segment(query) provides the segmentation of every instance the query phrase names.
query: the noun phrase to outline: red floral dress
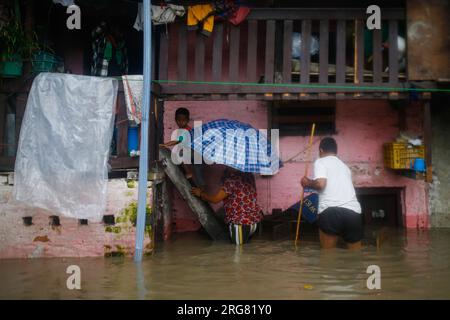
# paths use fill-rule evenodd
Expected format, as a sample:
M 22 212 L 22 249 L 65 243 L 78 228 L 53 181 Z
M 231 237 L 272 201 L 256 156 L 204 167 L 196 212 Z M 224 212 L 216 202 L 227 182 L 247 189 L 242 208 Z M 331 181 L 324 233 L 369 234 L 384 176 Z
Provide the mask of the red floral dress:
M 225 220 L 226 224 L 247 225 L 251 225 L 260 221 L 261 221 L 262 217 L 261 209 L 257 203 L 257 193 L 254 184 L 249 181 L 240 174 L 232 174 L 225 177 L 224 181 L 223 188 L 227 196 L 223 201 L 225 212 L 226 213 Z

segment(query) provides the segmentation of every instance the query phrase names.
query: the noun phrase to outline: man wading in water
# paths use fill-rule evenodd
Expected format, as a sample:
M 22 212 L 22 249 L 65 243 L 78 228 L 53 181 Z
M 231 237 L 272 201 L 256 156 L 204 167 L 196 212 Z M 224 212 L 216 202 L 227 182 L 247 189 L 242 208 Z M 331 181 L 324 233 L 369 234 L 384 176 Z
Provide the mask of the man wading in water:
M 321 247 L 325 249 L 336 247 L 338 237 L 342 236 L 349 249 L 360 249 L 363 232 L 361 212 L 361 207 L 357 199 L 354 187 L 352 182 L 351 171 L 337 156 L 337 146 L 336 141 L 332 138 L 329 137 L 322 139 L 319 147 L 320 158 L 314 162 L 314 179 L 312 180 L 306 177 L 302 178 L 301 183 L 304 188 L 316 189 L 319 193 L 318 223 Z

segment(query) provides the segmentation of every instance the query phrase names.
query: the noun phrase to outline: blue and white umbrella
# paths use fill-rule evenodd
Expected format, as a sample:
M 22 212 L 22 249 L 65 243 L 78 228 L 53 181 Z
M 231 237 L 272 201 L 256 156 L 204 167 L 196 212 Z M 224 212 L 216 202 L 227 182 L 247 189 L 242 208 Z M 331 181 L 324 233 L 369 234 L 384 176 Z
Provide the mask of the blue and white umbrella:
M 271 137 L 273 144 L 267 140 L 267 130 L 262 129 L 258 130 L 248 124 L 233 120 L 221 119 L 206 123 L 200 126 L 195 126 L 190 132 L 190 140 L 186 135 L 187 140 L 183 138 L 182 144 L 186 147 L 189 147 L 197 153 L 197 160 L 201 154 L 204 163 L 209 164 L 215 163 L 228 166 L 243 172 L 251 172 L 266 175 L 273 175 L 277 173 L 281 165 L 279 157 L 278 142 L 278 132 L 271 132 Z

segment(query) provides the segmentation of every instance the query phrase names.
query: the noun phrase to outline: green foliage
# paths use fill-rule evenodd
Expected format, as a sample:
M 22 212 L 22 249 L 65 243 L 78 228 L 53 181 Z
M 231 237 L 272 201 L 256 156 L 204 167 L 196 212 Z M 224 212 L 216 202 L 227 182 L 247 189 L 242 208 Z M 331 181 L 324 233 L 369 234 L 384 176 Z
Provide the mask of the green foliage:
M 13 19 L 3 26 L 0 30 L 0 60 L 4 61 L 13 59 L 15 60 L 19 58 L 24 59 L 30 59 L 34 53 L 40 49 L 36 34 L 34 32 L 30 35 L 27 34 L 23 28 L 20 22 L 15 19 Z

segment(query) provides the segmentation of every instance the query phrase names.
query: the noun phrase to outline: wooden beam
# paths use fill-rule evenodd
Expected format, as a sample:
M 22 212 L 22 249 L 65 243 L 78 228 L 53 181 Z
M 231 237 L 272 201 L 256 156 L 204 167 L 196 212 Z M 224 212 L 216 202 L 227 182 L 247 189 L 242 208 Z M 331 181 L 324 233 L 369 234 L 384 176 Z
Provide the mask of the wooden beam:
M 161 84 L 162 95 L 189 94 L 197 95 L 212 94 L 266 94 L 267 92 L 268 95 L 289 93 L 293 94 L 306 93 L 344 93 L 367 92 L 378 93 L 395 92 L 395 84 L 386 83 L 386 88 L 381 89 L 377 84 L 370 83 L 366 83 L 363 85 L 350 85 L 347 83 L 336 83 L 334 87 L 296 87 L 291 85 L 287 86 L 281 85 L 273 85 L 269 84 L 257 86 L 234 85 L 196 84 L 175 84 L 173 85 Z
M 399 71 L 398 60 L 399 56 L 397 39 L 398 37 L 398 21 L 389 21 L 389 35 L 388 39 L 389 43 L 389 82 L 393 83 L 398 81 L 398 75 Z
M 128 118 L 126 109 L 125 96 L 123 92 L 118 92 L 117 98 L 116 105 L 117 103 L 116 109 L 118 112 L 116 115 L 116 122 L 115 122 L 117 129 L 116 143 L 117 153 L 117 157 L 128 157 Z
M 381 83 L 382 81 L 382 34 L 381 30 L 377 29 L 375 29 L 371 31 L 373 34 L 373 82 L 377 83 Z
M 365 21 L 361 20 L 355 20 L 355 49 L 356 53 L 355 60 L 355 78 L 354 83 L 360 84 L 364 82 L 364 35 Z
M 264 77 L 265 83 L 273 83 L 274 77 L 275 52 L 275 20 L 268 20 L 266 23 L 266 34 L 265 57 L 265 75 Z
M 258 29 L 258 21 L 254 20 L 250 20 L 248 23 L 248 29 L 247 52 L 247 82 L 257 82 L 256 68 L 258 59 L 257 49 Z
M 292 42 L 293 24 L 293 20 L 284 20 L 283 43 L 283 83 L 291 83 L 292 71 Z
M 218 25 L 214 27 L 213 49 L 212 64 L 212 81 L 221 81 L 222 77 L 222 63 L 223 41 L 223 24 L 218 24 Z
M 182 197 L 187 203 L 191 209 L 197 216 L 201 224 L 213 240 L 225 240 L 229 238 L 226 232 L 225 233 L 224 223 L 219 221 L 215 216 L 213 211 L 209 204 L 190 194 L 191 189 L 191 185 L 186 179 L 179 166 L 176 166 L 171 160 L 171 151 L 162 147 L 159 152 L 160 154 L 160 158 L 163 162 L 165 172 L 180 193 Z
M 177 62 L 177 66 L 178 72 L 177 79 L 180 80 L 187 80 L 187 27 L 183 24 L 179 24 L 178 26 L 179 30 L 178 35 L 178 39 Z
M 198 81 L 202 81 L 204 80 L 205 60 L 205 40 L 203 35 L 197 32 L 196 36 L 195 57 L 195 80 Z
M 328 84 L 328 77 L 329 41 L 329 20 L 325 20 L 320 20 L 320 35 L 319 42 L 320 40 L 319 63 L 319 84 Z
M 336 44 L 337 42 L 336 49 L 336 83 L 345 83 L 346 53 L 346 20 L 339 20 L 337 21 Z
M 257 20 L 298 20 L 309 19 L 313 20 L 330 19 L 342 20 L 367 19 L 366 8 L 253 8 L 247 17 L 250 20 L 256 19 Z M 383 8 L 382 13 L 382 18 L 385 20 L 406 20 L 405 8 Z
M 311 56 L 310 52 L 311 42 L 311 29 L 312 27 L 310 19 L 302 20 L 302 28 L 301 37 L 302 45 L 300 65 L 300 82 L 303 84 L 308 84 L 310 80 L 310 66 Z
M 230 26 L 231 30 L 230 33 L 229 56 L 229 81 L 234 82 L 239 81 L 239 70 L 240 56 L 239 52 L 240 48 L 239 43 L 240 45 L 240 27 L 234 26 Z M 238 97 L 232 93 L 229 97 L 231 99 L 235 99 Z

